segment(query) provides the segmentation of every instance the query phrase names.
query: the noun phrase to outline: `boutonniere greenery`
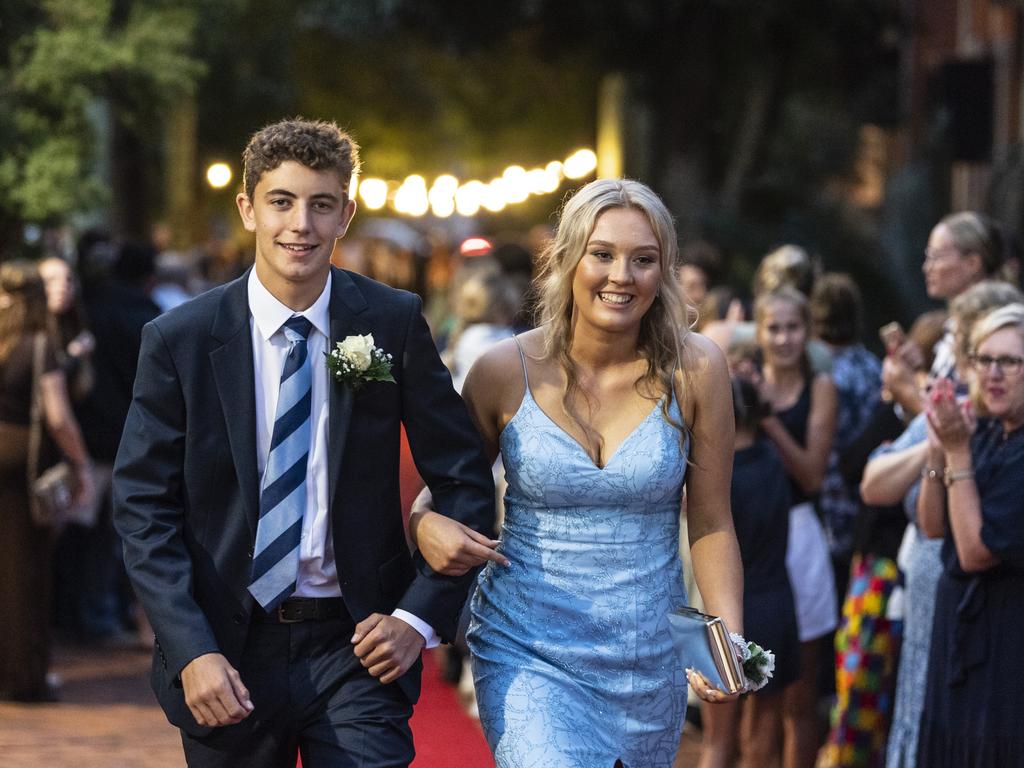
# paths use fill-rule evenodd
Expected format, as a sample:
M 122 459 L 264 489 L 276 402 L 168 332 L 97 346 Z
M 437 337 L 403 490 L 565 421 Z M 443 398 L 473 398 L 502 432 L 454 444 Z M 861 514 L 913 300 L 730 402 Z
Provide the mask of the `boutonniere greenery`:
M 366 383 L 371 381 L 396 382 L 391 373 L 392 355 L 375 346 L 372 334 L 351 335 L 336 344 L 334 349 L 325 354 L 328 369 L 333 379 L 349 387 L 354 391 L 359 389 Z

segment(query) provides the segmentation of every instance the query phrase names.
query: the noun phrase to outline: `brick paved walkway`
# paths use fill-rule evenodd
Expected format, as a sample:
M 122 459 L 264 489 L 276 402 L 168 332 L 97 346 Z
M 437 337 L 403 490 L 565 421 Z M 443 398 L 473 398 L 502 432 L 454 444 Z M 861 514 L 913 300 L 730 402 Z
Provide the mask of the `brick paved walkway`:
M 71 649 L 56 649 L 54 668 L 63 680 L 61 703 L 24 705 L 0 702 L 0 765 L 10 768 L 182 768 L 184 764 L 177 730 L 170 726 L 156 705 L 148 685 L 149 652 Z

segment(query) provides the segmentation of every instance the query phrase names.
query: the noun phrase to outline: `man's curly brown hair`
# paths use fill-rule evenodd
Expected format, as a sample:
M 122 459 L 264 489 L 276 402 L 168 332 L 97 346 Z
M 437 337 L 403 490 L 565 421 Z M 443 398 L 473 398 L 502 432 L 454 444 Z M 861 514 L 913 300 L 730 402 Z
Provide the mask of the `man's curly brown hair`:
M 332 121 L 312 121 L 296 118 L 281 121 L 264 127 L 253 135 L 243 153 L 243 185 L 246 196 L 253 201 L 255 188 L 262 175 L 275 169 L 286 161 L 294 161 L 314 170 L 337 170 L 344 192 L 347 196 L 351 179 L 360 169 L 359 148 L 355 141 Z

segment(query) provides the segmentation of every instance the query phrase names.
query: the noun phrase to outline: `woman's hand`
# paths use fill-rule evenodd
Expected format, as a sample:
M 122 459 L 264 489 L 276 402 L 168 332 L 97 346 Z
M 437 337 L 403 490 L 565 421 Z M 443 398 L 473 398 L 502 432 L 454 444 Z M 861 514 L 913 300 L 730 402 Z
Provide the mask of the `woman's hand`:
M 430 510 L 424 511 L 417 509 L 410 518 L 410 534 L 426 561 L 436 572 L 449 576 L 460 576 L 490 560 L 506 566 L 510 562 L 496 550 L 501 541 L 489 538 L 455 520 Z
M 77 358 L 90 355 L 95 350 L 95 337 L 89 330 L 84 330 L 68 343 L 66 350 L 69 356 Z
M 713 685 L 699 672 L 691 668 L 686 670 L 687 678 L 690 687 L 697 696 L 703 701 L 711 703 L 722 703 L 736 700 L 741 696 L 739 692 L 732 694 L 722 691 Z
M 75 487 L 72 502 L 75 506 L 86 506 L 92 503 L 95 498 L 96 490 L 91 463 L 85 462 L 74 465 L 75 481 Z
M 968 401 L 957 403 L 952 382 L 947 379 L 941 379 L 933 385 L 929 398 L 928 423 L 931 430 L 930 439 L 936 440 L 947 453 L 968 450 L 971 436 L 976 426 L 976 420 Z
M 894 351 L 883 360 L 881 378 L 884 389 L 906 410 L 912 414 L 920 412 L 922 405 L 914 367 L 909 361 L 913 359 L 913 351 L 917 346 L 908 346 L 909 343 Z M 909 348 L 902 352 L 905 346 Z

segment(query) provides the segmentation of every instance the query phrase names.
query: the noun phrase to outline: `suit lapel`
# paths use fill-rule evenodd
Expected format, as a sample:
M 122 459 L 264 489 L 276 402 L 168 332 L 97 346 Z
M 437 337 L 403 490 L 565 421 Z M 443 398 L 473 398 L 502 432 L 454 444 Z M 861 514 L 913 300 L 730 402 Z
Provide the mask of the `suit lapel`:
M 353 405 L 353 393 L 350 388 L 331 379 L 329 383 L 329 420 L 328 453 L 329 499 L 332 504 L 336 498 Z M 331 330 L 328 351 L 350 334 L 359 332 L 353 328 L 354 317 L 366 309 L 367 305 L 363 295 L 344 271 L 332 267 L 332 288 L 329 308 L 331 320 Z
M 256 450 L 255 378 L 247 292 L 248 271 L 243 276 L 227 287 L 222 297 L 210 334 L 223 344 L 210 352 L 210 361 L 227 428 L 230 447 L 248 522 L 254 537 L 258 518 L 258 493 L 259 485 Z

